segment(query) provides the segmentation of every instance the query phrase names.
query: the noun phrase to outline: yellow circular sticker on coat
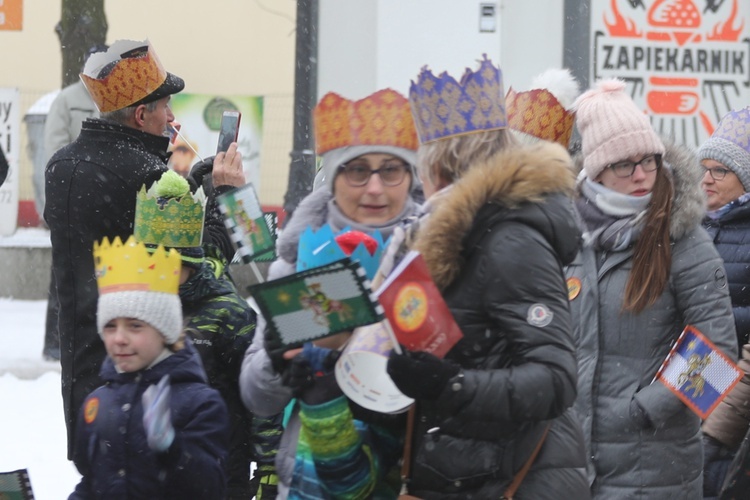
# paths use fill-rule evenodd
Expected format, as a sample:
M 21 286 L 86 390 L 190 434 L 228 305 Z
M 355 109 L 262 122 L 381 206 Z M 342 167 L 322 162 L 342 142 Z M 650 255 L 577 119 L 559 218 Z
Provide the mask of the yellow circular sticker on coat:
M 403 286 L 396 296 L 394 305 L 395 319 L 398 327 L 402 330 L 408 332 L 418 329 L 425 321 L 427 314 L 427 296 L 422 286 L 414 282 L 410 282 Z
M 91 424 L 96 418 L 98 412 L 99 404 L 99 399 L 95 397 L 87 401 L 84 411 L 84 419 L 87 424 Z
M 567 278 L 567 285 L 569 301 L 573 300 L 578 296 L 581 291 L 582 284 L 580 279 L 575 277 Z

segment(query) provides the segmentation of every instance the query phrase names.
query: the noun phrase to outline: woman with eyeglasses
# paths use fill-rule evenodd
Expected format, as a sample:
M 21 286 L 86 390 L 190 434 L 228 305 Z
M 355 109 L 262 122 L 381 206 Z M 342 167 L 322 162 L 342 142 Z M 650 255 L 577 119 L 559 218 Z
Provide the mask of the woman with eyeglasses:
M 701 170 L 696 156 L 685 149 L 663 143 L 652 128 L 649 120 L 625 91 L 625 83 L 619 80 L 604 80 L 578 98 L 575 106 L 577 125 L 582 139 L 582 166 L 576 203 L 582 223 L 584 244 L 576 260 L 565 270 L 578 347 L 578 395 L 575 406 L 582 419 L 588 454 L 588 474 L 593 498 L 694 499 L 702 498 L 702 474 L 701 419 L 660 381 L 652 381 L 677 338 L 688 324 L 698 329 L 729 357 L 736 357 L 736 341 L 724 265 L 700 222 L 704 212 L 704 198 L 699 188 Z
M 278 258 L 269 269 L 268 280 L 276 279 L 296 272 L 299 239 L 307 227 L 317 230 L 327 223 L 335 233 L 347 228 L 367 234 L 379 231 L 385 241 L 402 221 L 417 214 L 420 205 L 413 199 L 421 187 L 414 172 L 418 140 L 408 101 L 395 91 L 386 88 L 358 101 L 352 101 L 334 93 L 325 94 L 314 110 L 316 149 L 322 160 L 320 185 L 300 203 L 277 241 Z M 284 431 L 276 459 L 279 498 L 367 498 L 380 483 L 378 474 L 370 472 L 370 466 L 389 469 L 376 458 L 371 446 L 363 453 L 360 434 L 354 432 L 349 405 L 332 376 L 333 360 L 324 349 L 336 350 L 348 334 L 328 338 L 314 346 L 309 345 L 300 353 L 265 346 L 263 321 L 261 317 L 253 342 L 244 359 L 240 382 L 243 401 L 254 414 L 268 417 L 282 412 L 294 396 L 299 402 Z M 335 421 L 340 428 L 333 429 L 335 438 L 326 444 L 327 462 L 324 471 L 317 471 L 306 444 L 302 453 L 297 453 L 301 430 L 307 425 L 317 428 L 319 436 L 325 433 L 321 428 Z M 392 437 L 379 439 L 378 443 L 390 446 L 398 458 L 400 451 L 396 432 Z M 400 424 L 397 430 L 402 430 L 403 418 L 385 419 L 385 425 Z M 367 470 L 369 474 L 351 474 L 349 467 Z M 358 420 L 357 427 L 361 432 L 363 423 Z M 347 458 L 339 462 L 333 458 Z
M 710 415 L 703 425 L 705 469 L 704 476 L 704 494 L 706 498 L 718 496 L 728 467 L 750 424 L 750 292 L 750 202 L 750 195 L 747 191 L 750 183 L 750 107 L 739 110 L 734 110 L 725 115 L 710 138 L 697 151 L 703 167 L 701 186 L 706 194 L 708 211 L 703 223 L 724 262 L 731 300 L 738 342 L 742 349 L 742 358 L 738 364 L 746 374 L 744 378 Z

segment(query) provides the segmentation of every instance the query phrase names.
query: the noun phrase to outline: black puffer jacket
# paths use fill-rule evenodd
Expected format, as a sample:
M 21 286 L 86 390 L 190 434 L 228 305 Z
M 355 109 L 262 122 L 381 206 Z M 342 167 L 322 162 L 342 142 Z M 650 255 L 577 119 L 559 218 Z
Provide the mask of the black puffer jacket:
M 703 225 L 711 237 L 724 263 L 727 276 L 739 347 L 750 342 L 750 203 L 746 203 L 731 210 L 718 220 L 705 219 Z
M 576 396 L 576 361 L 566 287 L 562 267 L 576 255 L 580 239 L 569 194 L 575 184 L 567 152 L 553 144 L 499 154 L 485 165 L 473 166 L 439 201 L 417 236 L 415 248 L 421 252 L 465 337 L 446 356 L 462 366 L 462 373 L 451 380 L 437 401 L 418 401 L 410 492 L 421 498 L 498 499 L 533 451 L 548 422 L 552 426 L 539 455 L 515 498 L 589 498 L 589 488 L 583 473 L 585 458 L 582 432 L 570 408 Z
M 118 236 L 124 241 L 132 234 L 137 191 L 144 185 L 151 186 L 166 170 L 168 138 L 154 135 L 100 119 L 89 119 L 84 122 L 81 133 L 74 142 L 56 152 L 50 160 L 45 170 L 46 200 L 44 218 L 51 231 L 53 277 L 58 287 L 50 290 L 59 297 L 58 331 L 60 336 L 63 400 L 70 456 L 76 416 L 86 396 L 100 384 L 99 371 L 106 354 L 96 326 L 96 312 L 98 295 L 92 252 L 94 242 L 107 237 L 111 240 Z M 204 241 L 213 243 L 223 250 L 232 247 L 217 209 L 206 217 Z

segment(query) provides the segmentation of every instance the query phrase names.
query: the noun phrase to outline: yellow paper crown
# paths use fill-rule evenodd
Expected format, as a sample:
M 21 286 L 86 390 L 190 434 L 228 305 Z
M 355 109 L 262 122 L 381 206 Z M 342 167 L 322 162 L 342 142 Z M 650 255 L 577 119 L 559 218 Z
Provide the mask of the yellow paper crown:
M 146 40 L 139 46 L 118 54 L 124 47 L 130 47 L 134 42 L 127 44 L 123 41 L 121 45 L 113 44 L 106 53 L 94 53 L 88 60 L 80 77 L 100 112 L 109 112 L 124 108 L 137 102 L 151 94 L 159 88 L 167 78 L 167 74 L 150 43 Z M 113 69 L 106 75 L 100 76 L 100 71 L 108 65 L 114 65 Z
M 567 149 L 573 132 L 575 113 L 564 108 L 553 94 L 545 89 L 536 89 L 524 92 L 516 92 L 510 89 L 506 97 L 506 106 L 509 127 L 513 129 L 544 140 L 558 143 Z
M 137 243 L 131 235 L 124 245 L 117 236 L 112 243 L 105 237 L 101 243 L 95 241 L 93 250 L 96 276 L 100 295 L 112 292 L 133 291 L 146 291 L 178 294 L 181 265 L 180 253 L 171 248 L 168 253 L 161 245 L 152 253 L 148 251 L 143 243 Z
M 359 101 L 352 101 L 332 92 L 325 95 L 315 108 L 313 114 L 317 154 L 321 155 L 332 150 L 347 146 L 367 145 L 392 146 L 413 150 L 417 149 L 418 141 L 415 127 L 408 100 L 393 89 L 383 89 Z

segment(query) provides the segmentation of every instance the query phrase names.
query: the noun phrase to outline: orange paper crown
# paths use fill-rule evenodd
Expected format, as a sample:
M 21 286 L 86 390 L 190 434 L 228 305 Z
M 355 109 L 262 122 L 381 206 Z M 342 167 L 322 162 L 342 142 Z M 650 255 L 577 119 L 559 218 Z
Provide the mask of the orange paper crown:
M 108 51 L 92 54 L 89 58 L 80 77 L 100 112 L 109 112 L 124 108 L 133 104 L 148 96 L 158 89 L 167 78 L 167 74 L 150 43 L 146 40 L 142 42 L 124 41 L 117 42 L 110 47 Z M 100 76 L 101 71 L 108 65 L 114 65 L 113 69 L 106 75 Z
M 325 94 L 313 111 L 317 155 L 321 155 L 332 150 L 347 146 L 366 145 L 391 146 L 414 150 L 418 147 L 417 135 L 408 100 L 393 89 L 383 89 L 359 101 L 352 101 L 332 92 Z
M 575 113 L 565 109 L 550 91 L 543 89 L 536 89 L 524 92 L 516 92 L 510 89 L 505 99 L 509 127 L 517 131 L 545 140 L 558 143 L 567 149 L 573 132 Z

